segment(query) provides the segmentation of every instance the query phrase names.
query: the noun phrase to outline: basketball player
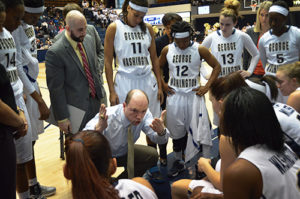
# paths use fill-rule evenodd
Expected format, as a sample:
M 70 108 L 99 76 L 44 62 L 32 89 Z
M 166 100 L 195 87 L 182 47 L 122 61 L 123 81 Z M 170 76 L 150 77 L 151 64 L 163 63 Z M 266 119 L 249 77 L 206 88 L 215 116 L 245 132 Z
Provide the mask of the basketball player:
M 33 25 L 35 25 L 44 11 L 44 0 L 25 0 L 24 3 L 25 9 L 25 13 L 22 21 L 20 26 L 16 30 L 12 32 L 16 45 L 17 51 L 16 62 L 19 76 L 23 84 L 24 88 L 24 93 L 27 97 L 26 98 L 26 105 L 29 115 L 31 124 L 32 142 L 32 149 L 34 155 L 34 150 L 33 146 L 38 138 L 38 134 L 43 133 L 44 131 L 43 120 L 48 118 L 50 113 L 48 108 L 41 95 L 39 87 L 37 82 L 37 78 L 39 71 L 37 56 L 36 40 Z M 49 196 L 54 194 L 56 190 L 55 187 L 48 187 L 40 185 L 37 180 L 36 175 L 35 160 L 33 156 L 33 160 L 27 165 L 27 169 L 28 181 L 30 188 L 30 193 L 32 197 L 36 197 L 40 195 Z
M 238 157 L 224 172 L 223 188 L 224 198 L 238 199 L 243 198 L 255 199 L 264 198 L 280 199 L 285 198 L 300 198 L 300 191 L 297 183 L 299 179 L 297 175 L 300 167 L 300 161 L 298 156 L 285 144 L 283 139 L 284 135 L 269 99 L 263 93 L 248 87 L 241 87 L 231 92 L 224 101 L 222 111 L 221 121 L 220 125 L 222 130 L 222 134 L 231 138 L 233 146 Z M 237 125 L 236 121 L 242 121 Z
M 33 158 L 32 153 L 32 144 L 31 125 L 30 120 L 26 106 L 23 97 L 23 85 L 19 77 L 17 72 L 16 61 L 16 55 L 17 51 L 15 43 L 13 38 L 10 32 L 14 31 L 20 24 L 20 20 L 21 20 L 24 14 L 24 7 L 23 0 L 2 0 L 6 7 L 6 18 L 0 40 L 1 40 L 0 45 L 0 63 L 4 66 L 6 70 L 12 86 L 17 106 L 24 111 L 25 116 L 28 123 L 28 130 L 25 136 L 15 140 L 16 151 L 17 159 L 17 168 L 16 172 L 17 176 L 16 181 L 16 188 L 18 195 L 20 199 L 27 199 L 30 197 L 26 169 L 26 167 Z
M 149 98 L 149 109 L 154 117 L 160 117 L 160 100 L 162 103 L 163 95 L 161 88 L 160 70 L 155 47 L 154 33 L 151 25 L 143 22 L 143 17 L 147 14 L 148 4 L 147 0 L 125 0 L 122 9 L 123 16 L 121 20 L 118 20 L 110 24 L 106 32 L 104 53 L 105 55 L 105 69 L 110 95 L 110 101 L 111 105 L 123 103 L 128 92 L 133 89 L 140 89 L 144 91 Z M 118 71 L 115 78 L 115 83 L 113 80 L 112 62 L 114 52 L 115 53 L 119 64 Z M 152 73 L 151 69 L 155 72 L 156 80 Z
M 166 122 L 167 126 L 170 130 L 171 136 L 173 140 L 173 148 L 176 160 L 173 165 L 169 173 L 169 177 L 174 177 L 185 168 L 182 162 L 181 163 L 182 155 L 186 147 L 187 137 L 186 131 L 188 131 L 192 115 L 192 106 L 195 94 L 202 96 L 207 92 L 211 84 L 217 77 L 220 71 L 220 65 L 207 48 L 198 45 L 198 43 L 191 41 L 192 28 L 191 28 L 190 24 L 184 21 L 177 21 L 171 27 L 171 34 L 174 40 L 174 42 L 165 47 L 162 51 L 159 61 L 161 68 L 165 67 L 166 63 L 168 64 L 170 75 L 169 84 L 163 82 L 164 91 L 168 93 L 166 109 L 167 113 Z M 202 57 L 213 69 L 212 75 L 204 87 L 200 87 L 198 77 L 201 65 L 201 61 Z
M 269 21 L 271 29 L 262 36 L 259 42 L 259 48 L 260 56 L 263 66 L 265 69 L 266 74 L 275 75 L 279 66 L 299 61 L 300 45 L 300 31 L 297 27 L 285 25 L 288 19 L 289 7 L 293 5 L 293 1 L 280 1 L 273 1 L 273 5 L 269 8 Z
M 115 173 L 117 166 L 115 158 L 112 158 L 112 154 L 110 148 L 109 143 L 103 134 L 99 133 L 96 131 L 82 131 L 72 136 L 70 139 L 66 140 L 66 163 L 64 167 L 64 174 L 67 179 L 71 180 L 72 184 L 72 195 L 74 199 L 92 198 L 99 199 L 135 198 L 158 199 L 150 183 L 141 177 L 130 179 L 121 179 L 112 183 L 113 187 L 109 182 L 111 182 L 111 176 Z M 79 168 L 82 172 L 78 172 Z
M 253 72 L 259 60 L 259 54 L 257 49 L 250 36 L 243 32 L 239 30 L 234 28 L 238 22 L 239 14 L 240 2 L 237 0 L 226 0 L 224 3 L 224 7 L 221 11 L 221 14 L 219 20 L 220 25 L 220 29 L 208 35 L 204 40 L 202 44 L 204 46 L 211 49 L 211 53 L 214 55 L 221 65 L 221 72 L 219 76 L 225 76 L 231 73 L 239 70 L 244 78 L 250 76 Z M 247 71 L 243 70 L 242 54 L 245 47 L 252 57 L 250 63 L 249 67 Z

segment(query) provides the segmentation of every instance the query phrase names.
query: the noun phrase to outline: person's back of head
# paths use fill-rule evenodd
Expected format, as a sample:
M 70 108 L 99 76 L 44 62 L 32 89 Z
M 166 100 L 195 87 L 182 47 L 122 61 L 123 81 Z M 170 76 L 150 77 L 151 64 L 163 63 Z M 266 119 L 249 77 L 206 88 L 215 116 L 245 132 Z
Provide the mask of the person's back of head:
M 216 100 L 224 99 L 231 91 L 235 89 L 243 86 L 247 86 L 247 85 L 243 77 L 241 76 L 239 71 L 232 73 L 224 77 L 221 77 L 215 80 L 211 85 L 210 90 L 211 94 L 215 97 Z
M 177 21 L 182 21 L 182 17 L 179 15 L 175 13 L 167 13 L 163 16 L 162 20 L 163 26 L 165 26 L 169 25 L 172 21 L 176 22 Z
M 70 138 L 66 140 L 65 144 L 66 158 L 66 164 L 64 170 L 64 174 L 67 179 L 71 180 L 72 184 L 72 194 L 74 199 L 80 199 L 84 198 L 95 199 L 102 199 L 119 198 L 117 191 L 109 184 L 110 173 L 109 168 L 112 158 L 110 147 L 108 142 L 105 137 L 101 134 L 95 131 L 83 131 L 74 135 Z
M 261 92 L 249 87 L 240 87 L 231 92 L 225 99 L 223 104 L 221 117 L 220 120 L 220 126 L 221 134 L 230 137 L 237 154 L 248 147 L 253 146 L 258 144 L 267 146 L 270 149 L 279 152 L 282 150 L 283 146 L 283 131 L 282 131 L 270 100 Z
M 238 18 L 240 17 L 239 12 L 240 6 L 240 2 L 237 0 L 225 0 L 224 4 L 224 8 L 222 8 L 221 13 L 224 17 L 231 17 L 234 23 L 237 22 Z
M 83 12 L 82 9 L 78 4 L 74 3 L 69 3 L 65 5 L 63 9 L 63 18 L 65 19 L 68 13 L 73 10 L 77 10 L 82 13 Z

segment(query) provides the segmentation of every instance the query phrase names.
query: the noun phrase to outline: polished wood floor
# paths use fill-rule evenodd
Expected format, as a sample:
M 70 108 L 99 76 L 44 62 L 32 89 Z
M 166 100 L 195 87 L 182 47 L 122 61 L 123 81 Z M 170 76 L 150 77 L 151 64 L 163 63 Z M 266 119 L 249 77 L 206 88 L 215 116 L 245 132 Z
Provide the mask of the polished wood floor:
M 63 173 L 63 166 L 65 161 L 60 159 L 60 148 L 59 131 L 57 127 L 52 125 L 45 129 L 44 133 L 39 136 L 39 140 L 36 142 L 35 149 L 36 164 L 37 170 L 38 181 L 42 184 L 48 186 L 55 186 L 57 190 L 56 194 L 48 198 L 55 199 L 65 199 L 72 198 L 71 193 L 71 183 L 64 178 Z M 49 107 L 50 104 L 49 95 L 46 82 L 45 67 L 44 63 L 40 63 L 40 73 L 38 79 L 39 84 L 43 97 Z M 143 133 L 138 141 L 139 144 L 145 144 L 146 142 L 144 134 Z M 167 147 L 168 154 L 172 151 L 172 142 L 170 140 Z M 123 171 L 123 168 L 118 168 L 116 175 Z M 108 94 L 107 84 L 105 80 L 105 87 Z M 209 100 L 207 100 L 208 107 L 211 107 Z M 210 116 L 211 114 L 211 108 L 209 108 Z M 45 122 L 44 127 L 48 124 Z

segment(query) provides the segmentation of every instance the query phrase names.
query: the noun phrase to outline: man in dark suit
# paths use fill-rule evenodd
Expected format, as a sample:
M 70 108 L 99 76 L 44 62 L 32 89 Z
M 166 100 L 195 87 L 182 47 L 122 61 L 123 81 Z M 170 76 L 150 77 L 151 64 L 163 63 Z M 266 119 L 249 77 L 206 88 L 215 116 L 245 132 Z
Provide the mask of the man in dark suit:
M 96 43 L 96 48 L 98 60 L 97 68 L 97 72 L 99 75 L 101 83 L 102 86 L 104 82 L 102 75 L 103 74 L 104 62 L 104 49 L 99 35 L 96 29 L 93 25 L 87 24 L 86 34 L 91 36 L 94 41 L 92 42 L 95 43 Z M 78 4 L 74 3 L 69 3 L 65 5 L 63 9 L 63 14 L 64 20 L 69 12 L 73 10 L 77 10 L 83 13 L 82 9 Z M 102 88 L 102 95 L 101 104 L 104 103 L 107 107 L 107 100 L 106 93 L 104 88 Z M 52 41 L 54 43 L 58 40 L 64 35 L 66 30 L 63 30 L 62 32 L 56 35 Z
M 90 35 L 86 35 L 86 29 L 87 25 L 86 20 L 82 13 L 76 10 L 74 10 L 69 12 L 66 18 L 66 29 L 65 33 L 48 51 L 46 55 L 46 74 L 47 84 L 49 89 L 52 108 L 55 119 L 58 123 L 60 130 L 66 133 L 71 131 L 71 123 L 69 119 L 70 115 L 67 105 L 71 105 L 85 112 L 79 130 L 81 130 L 85 125 L 99 110 L 100 104 L 100 100 L 102 97 L 102 86 L 96 69 L 98 61 L 96 51 L 96 45 Z

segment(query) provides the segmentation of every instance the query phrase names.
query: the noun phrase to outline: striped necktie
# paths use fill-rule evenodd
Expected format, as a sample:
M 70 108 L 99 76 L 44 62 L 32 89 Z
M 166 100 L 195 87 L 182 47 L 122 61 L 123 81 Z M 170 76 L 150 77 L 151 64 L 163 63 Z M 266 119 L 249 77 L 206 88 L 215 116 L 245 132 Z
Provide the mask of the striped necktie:
M 128 178 L 130 179 L 134 177 L 134 146 L 133 137 L 132 126 L 131 124 L 128 128 L 128 145 L 127 162 L 127 168 Z
M 96 94 L 95 86 L 93 78 L 89 68 L 88 62 L 85 54 L 82 47 L 81 43 L 78 42 L 77 46 L 78 46 L 80 54 L 82 58 L 83 65 L 88 81 L 91 94 L 92 97 L 95 98 Z

